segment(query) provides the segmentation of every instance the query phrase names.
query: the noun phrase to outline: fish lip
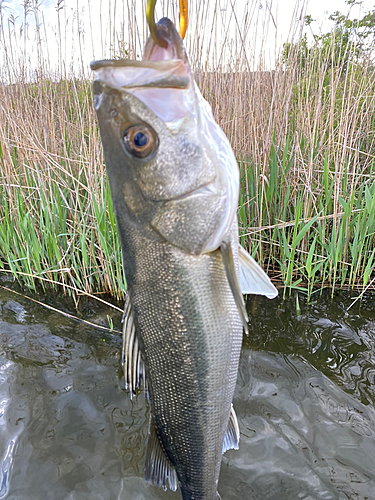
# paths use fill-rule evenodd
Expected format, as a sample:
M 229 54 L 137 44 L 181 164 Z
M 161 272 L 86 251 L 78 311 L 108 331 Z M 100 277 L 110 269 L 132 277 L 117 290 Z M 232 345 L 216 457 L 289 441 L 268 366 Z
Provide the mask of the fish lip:
M 115 67 L 137 66 L 141 67 L 147 65 L 147 63 L 153 63 L 160 66 L 160 63 L 172 63 L 173 60 L 180 60 L 189 65 L 188 58 L 183 43 L 183 41 L 172 21 L 168 18 L 164 17 L 155 25 L 158 35 L 164 40 L 165 40 L 172 52 L 167 57 L 160 60 L 156 55 L 157 51 L 165 50 L 156 43 L 150 35 L 146 43 L 142 60 L 122 59 L 107 59 L 92 61 L 90 65 L 91 70 L 96 71 L 104 67 Z
M 120 88 L 129 94 L 142 90 L 151 89 L 169 89 L 184 90 L 191 89 L 192 75 L 189 63 L 182 40 L 176 28 L 170 19 L 164 17 L 155 25 L 158 35 L 168 44 L 166 49 L 159 46 L 151 36 L 147 40 L 142 60 L 120 59 L 104 59 L 90 62 L 90 69 L 95 72 L 95 80 L 114 88 Z M 133 70 L 139 69 L 143 78 L 125 78 L 125 74 L 129 74 L 128 69 Z M 112 74 L 115 70 L 117 77 Z
M 186 63 L 189 64 L 188 58 L 184 46 L 183 41 L 173 22 L 169 18 L 165 17 L 158 21 L 155 27 L 158 37 L 162 38 L 171 48 L 174 56 L 170 59 L 180 59 Z M 151 36 L 150 36 L 146 43 L 143 56 L 143 60 L 152 61 L 157 51 L 162 49 L 154 40 Z

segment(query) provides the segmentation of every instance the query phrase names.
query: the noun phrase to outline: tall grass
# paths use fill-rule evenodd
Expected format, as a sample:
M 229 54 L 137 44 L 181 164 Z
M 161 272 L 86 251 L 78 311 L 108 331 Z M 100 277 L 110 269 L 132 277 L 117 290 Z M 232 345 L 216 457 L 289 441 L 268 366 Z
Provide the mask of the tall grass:
M 225 11 L 218 1 L 190 1 L 191 20 L 186 44 L 199 86 L 212 107 L 216 119 L 230 139 L 240 165 L 241 187 L 238 215 L 242 243 L 285 290 L 297 288 L 309 294 L 322 287 L 355 287 L 362 290 L 373 288 L 375 259 L 374 241 L 375 225 L 374 140 L 375 108 L 374 67 L 371 58 L 352 53 L 340 64 L 331 64 L 342 45 L 333 37 L 328 60 L 321 50 L 313 50 L 301 65 L 301 25 L 292 27 L 297 34 L 285 58 L 276 57 L 272 70 L 265 67 L 266 36 L 274 21 L 269 12 L 260 11 L 256 2 L 248 3 L 245 12 L 233 9 L 228 0 Z M 29 67 L 25 34 L 16 29 L 10 14 L 0 7 L 2 25 L 0 47 L 4 59 L 0 87 L 0 267 L 33 288 L 38 278 L 72 287 L 75 292 L 108 293 L 121 297 L 126 287 L 121 264 L 121 253 L 105 170 L 101 145 L 92 99 L 88 63 L 94 57 L 136 57 L 140 55 L 147 32 L 140 2 L 129 0 L 120 6 L 111 3 L 105 22 L 103 14 L 100 50 L 93 46 L 94 19 L 90 10 L 84 28 L 78 12 L 69 22 L 59 0 L 56 24 L 58 56 L 52 59 L 43 23 L 34 27 L 35 66 Z M 36 3 L 25 2 L 25 23 L 31 15 L 40 21 L 41 13 Z M 161 1 L 158 8 L 176 21 L 178 14 L 173 2 Z M 68 58 L 68 22 L 75 36 L 74 58 Z
M 22 82 L 12 85 L 5 85 L 0 88 L 2 106 L 0 110 L 0 121 L 7 125 L 0 130 L 0 215 L 0 267 L 9 271 L 33 288 L 37 276 L 42 286 L 52 281 L 68 285 L 77 291 L 108 292 L 120 297 L 126 288 L 121 265 L 121 251 L 102 154 L 95 117 L 92 109 L 90 85 L 86 82 L 73 79 L 53 82 L 44 79 L 33 84 Z

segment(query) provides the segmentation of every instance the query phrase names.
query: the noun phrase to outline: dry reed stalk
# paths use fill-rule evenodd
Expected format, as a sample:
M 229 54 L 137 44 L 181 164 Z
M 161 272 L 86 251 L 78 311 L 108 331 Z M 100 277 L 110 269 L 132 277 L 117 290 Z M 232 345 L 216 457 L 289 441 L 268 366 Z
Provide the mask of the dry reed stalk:
M 366 188 L 373 194 L 373 181 L 375 102 L 373 62 L 349 53 L 350 71 L 342 65 L 331 66 L 321 50 L 312 51 L 302 67 L 298 57 L 303 25 L 294 27 L 297 37 L 285 61 L 277 58 L 272 71 L 266 69 L 263 60 L 266 34 L 277 21 L 267 12 L 261 12 L 256 2 L 247 3 L 244 12 L 236 11 L 229 0 L 223 5 L 214 0 L 191 2 L 190 26 L 186 46 L 199 86 L 212 107 L 216 119 L 230 139 L 241 166 L 242 186 L 240 213 L 242 240 L 272 272 L 282 275 L 286 286 L 298 286 L 298 279 L 332 284 L 340 274 L 341 285 L 346 283 L 350 272 L 350 283 L 367 285 L 373 268 L 371 257 L 373 242 L 372 208 L 362 203 Z M 14 20 L 0 8 L 2 26 L 0 43 L 5 65 L 0 76 L 0 197 L 3 202 L 0 211 L 0 225 L 13 228 L 10 239 L 3 235 L 0 261 L 15 272 L 39 275 L 44 272 L 51 281 L 58 280 L 89 293 L 99 289 L 120 296 L 124 291 L 120 252 L 105 172 L 101 144 L 92 103 L 90 74 L 87 70 L 90 57 L 139 57 L 148 31 L 142 11 L 146 0 L 109 4 L 108 16 L 101 10 L 101 54 L 92 46 L 94 22 L 91 4 L 86 21 L 80 13 L 70 22 L 60 0 L 57 15 L 58 60 L 52 62 L 43 26 L 35 28 L 37 64 L 32 73 L 26 58 L 29 32 L 25 29 L 19 36 Z M 41 13 L 34 1 L 26 1 L 24 13 L 24 26 L 31 15 L 39 23 Z M 157 7 L 177 22 L 178 14 L 175 4 L 164 0 Z M 75 70 L 68 59 L 70 30 L 75 38 L 77 63 Z M 364 230 L 362 246 L 353 247 L 358 226 Z M 332 37 L 330 49 L 333 55 L 340 44 Z M 25 240 L 25 235 L 34 231 L 37 240 Z M 45 244 L 45 232 L 50 232 L 51 244 Z M 321 255 L 325 256 L 327 263 L 320 267 Z M 344 253 L 334 254 L 339 245 Z M 297 6 L 303 14 L 304 3 Z

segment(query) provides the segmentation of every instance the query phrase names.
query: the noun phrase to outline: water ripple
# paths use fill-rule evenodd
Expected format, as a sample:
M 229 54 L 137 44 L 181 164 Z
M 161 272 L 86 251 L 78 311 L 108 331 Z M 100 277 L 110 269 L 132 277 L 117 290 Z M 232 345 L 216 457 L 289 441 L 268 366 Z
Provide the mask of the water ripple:
M 227 451 L 224 457 L 219 487 L 223 500 L 356 499 L 373 498 L 375 489 L 375 416 L 374 412 L 375 394 L 375 315 L 371 301 L 364 301 L 361 309 L 347 315 L 343 298 L 332 302 L 323 298 L 314 305 L 300 301 L 302 314 L 296 315 L 294 301 L 260 301 L 256 315 L 251 317 L 250 332 L 242 352 L 234 405 L 238 416 L 241 434 L 240 451 Z M 120 360 L 121 338 L 100 333 L 20 300 L 16 302 L 6 294 L 0 301 L 0 497 L 9 500 L 137 500 L 178 500 L 180 494 L 146 486 L 142 477 L 148 430 L 148 410 L 143 396 L 130 400 L 123 388 Z M 107 315 L 89 304 L 88 314 Z M 364 315 L 363 304 L 369 312 Z
M 228 452 L 225 459 L 230 468 L 230 477 L 238 481 L 242 486 L 224 498 L 232 499 L 239 498 L 238 494 L 251 486 L 255 498 L 279 499 L 289 498 L 336 499 L 341 494 L 351 498 L 370 498 L 375 490 L 375 473 L 373 467 L 375 460 L 375 412 L 349 396 L 326 377 L 299 357 L 244 351 L 241 358 L 239 379 L 234 404 L 239 418 L 241 434 L 240 453 Z

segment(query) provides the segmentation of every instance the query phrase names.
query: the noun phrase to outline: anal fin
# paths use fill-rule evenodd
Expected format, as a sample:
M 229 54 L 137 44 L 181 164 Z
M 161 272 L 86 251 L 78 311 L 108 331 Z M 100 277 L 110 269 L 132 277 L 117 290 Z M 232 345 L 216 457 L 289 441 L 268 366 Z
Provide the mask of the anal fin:
M 140 350 L 133 317 L 129 295 L 130 294 L 126 294 L 123 319 L 123 336 L 122 359 L 122 364 L 124 372 L 125 382 L 125 388 L 129 390 L 131 398 L 135 393 L 136 389 L 139 387 L 141 379 L 143 379 L 145 383 L 144 366 Z
M 278 295 L 278 291 L 272 283 L 267 275 L 252 257 L 239 244 L 239 251 L 238 255 L 239 261 L 239 271 L 238 276 L 240 289 L 243 294 L 251 294 L 264 295 L 270 299 L 274 298 Z
M 229 418 L 228 425 L 224 438 L 222 452 L 223 453 L 229 449 L 239 449 L 239 443 L 240 435 L 238 423 L 236 415 L 232 404 L 231 407 L 230 414 Z
M 167 479 L 168 481 L 169 489 L 176 492 L 178 481 L 176 471 L 168 458 L 156 430 L 154 417 L 151 417 L 149 436 L 146 455 L 145 468 L 145 480 L 162 487 L 164 491 L 167 489 Z
M 229 284 L 242 322 L 244 327 L 245 333 L 248 333 L 248 318 L 243 298 L 240 287 L 234 262 L 231 244 L 223 241 L 220 246 L 220 249 L 223 259 L 224 266 Z

